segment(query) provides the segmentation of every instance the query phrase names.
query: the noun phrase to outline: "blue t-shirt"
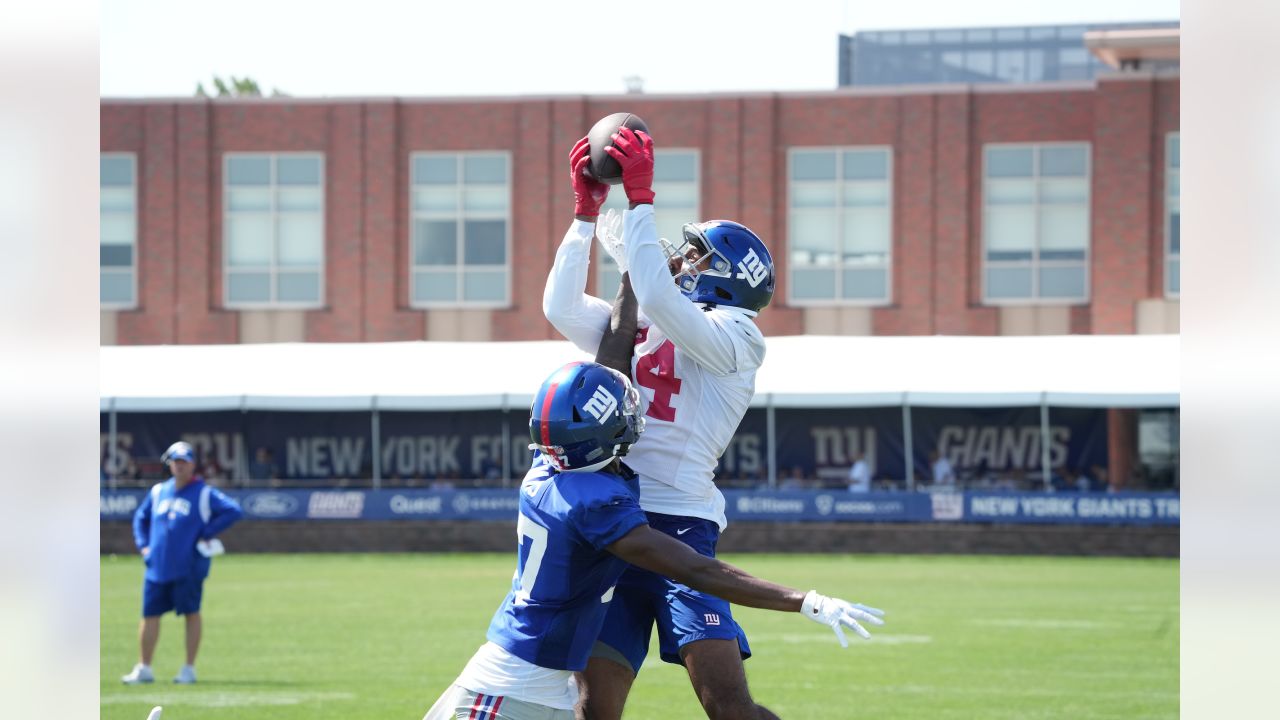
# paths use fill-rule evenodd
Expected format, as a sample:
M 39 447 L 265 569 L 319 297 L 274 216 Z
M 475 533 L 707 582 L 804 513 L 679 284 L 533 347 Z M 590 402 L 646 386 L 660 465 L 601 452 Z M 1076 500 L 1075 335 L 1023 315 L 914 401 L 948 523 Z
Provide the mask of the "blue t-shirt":
M 539 667 L 563 670 L 583 670 L 602 625 L 614 585 L 628 565 L 604 548 L 648 521 L 640 506 L 637 476 L 624 466 L 623 476 L 605 472 L 556 472 L 539 453 L 520 487 L 520 511 L 518 519 L 518 565 L 512 588 L 494 616 L 487 634 L 488 639 L 516 656 Z
M 196 542 L 211 539 L 240 519 L 243 513 L 238 503 L 217 489 L 207 485 L 197 476 L 179 491 L 173 478 L 154 486 L 137 509 L 133 521 L 135 543 L 139 549 L 150 547 L 146 562 L 146 579 L 153 582 L 169 582 L 189 577 L 200 579 L 208 576 L 211 560 L 196 551 Z

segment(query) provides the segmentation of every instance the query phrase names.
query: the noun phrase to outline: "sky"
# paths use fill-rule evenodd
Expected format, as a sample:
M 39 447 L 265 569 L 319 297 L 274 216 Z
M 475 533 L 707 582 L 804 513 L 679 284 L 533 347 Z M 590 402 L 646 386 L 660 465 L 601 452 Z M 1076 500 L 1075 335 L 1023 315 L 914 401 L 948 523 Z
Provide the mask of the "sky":
M 789 0 L 769 4 L 739 0 L 655 0 L 625 4 L 518 0 L 461 0 L 457 2 L 370 0 L 347 2 L 280 0 L 221 0 L 215 4 L 161 0 L 103 0 L 100 6 L 100 92 L 103 97 L 176 97 L 192 95 L 199 80 L 209 87 L 212 76 L 252 76 L 267 94 L 274 88 L 294 96 L 447 96 L 609 94 L 625 92 L 624 77 L 641 76 L 645 93 L 676 93 L 829 90 L 837 86 L 837 36 L 862 30 L 1178 19 L 1179 0 L 972 0 Z

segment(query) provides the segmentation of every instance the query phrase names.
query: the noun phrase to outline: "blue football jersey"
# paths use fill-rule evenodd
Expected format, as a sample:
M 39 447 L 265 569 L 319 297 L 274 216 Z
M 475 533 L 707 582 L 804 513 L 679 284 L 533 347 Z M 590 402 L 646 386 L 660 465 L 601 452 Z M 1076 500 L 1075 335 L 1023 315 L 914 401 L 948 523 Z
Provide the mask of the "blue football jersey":
M 540 453 L 520 486 L 520 511 L 517 524 L 518 562 L 512 588 L 494 616 L 487 633 L 488 639 L 516 656 L 539 667 L 562 670 L 585 670 L 590 651 L 603 623 L 614 585 L 628 565 L 604 548 L 648 521 L 640 507 L 637 477 L 624 466 L 624 476 L 603 472 L 556 472 Z

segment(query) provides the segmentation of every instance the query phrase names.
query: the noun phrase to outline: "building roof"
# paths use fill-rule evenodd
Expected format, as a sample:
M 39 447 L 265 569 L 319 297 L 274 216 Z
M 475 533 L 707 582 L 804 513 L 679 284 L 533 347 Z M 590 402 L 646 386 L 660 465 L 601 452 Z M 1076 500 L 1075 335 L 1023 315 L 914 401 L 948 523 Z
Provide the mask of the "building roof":
M 1146 61 L 1159 61 L 1178 60 L 1180 56 L 1180 28 L 1155 28 L 1089 31 L 1084 34 L 1084 45 L 1099 59 L 1114 68 L 1119 68 L 1124 64 Z
M 591 359 L 565 341 L 515 342 L 296 343 L 204 346 L 117 346 L 100 348 L 101 410 L 162 412 L 236 410 L 317 411 L 526 409 L 545 376 L 567 361 Z M 1049 405 L 1061 407 L 1178 407 L 1180 338 L 1175 335 L 1077 335 L 1020 337 L 955 336 L 865 337 L 794 336 L 769 338 L 767 360 L 758 374 L 754 407 L 874 407 L 908 405 L 927 407 L 980 407 Z

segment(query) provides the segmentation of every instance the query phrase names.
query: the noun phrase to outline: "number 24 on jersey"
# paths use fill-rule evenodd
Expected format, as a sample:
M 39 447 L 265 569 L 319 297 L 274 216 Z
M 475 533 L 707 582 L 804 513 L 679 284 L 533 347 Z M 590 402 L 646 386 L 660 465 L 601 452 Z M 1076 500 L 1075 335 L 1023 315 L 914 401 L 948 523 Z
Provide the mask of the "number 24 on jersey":
M 649 404 L 646 415 L 659 420 L 675 422 L 676 408 L 671 405 L 672 397 L 679 394 L 682 382 L 675 374 L 675 347 L 669 339 L 653 351 L 643 355 L 636 361 L 635 378 L 638 384 L 653 391 L 653 397 Z M 642 343 L 647 336 L 647 329 L 637 336 L 637 344 Z

